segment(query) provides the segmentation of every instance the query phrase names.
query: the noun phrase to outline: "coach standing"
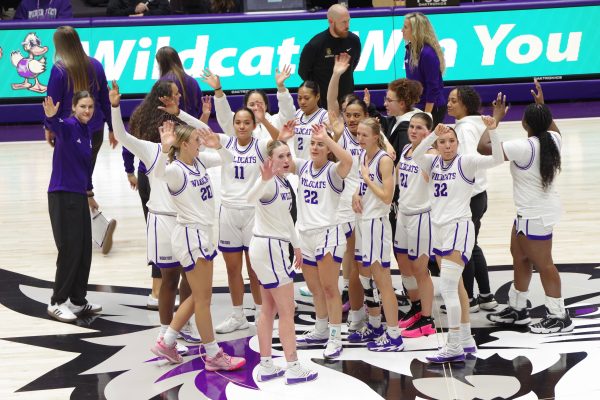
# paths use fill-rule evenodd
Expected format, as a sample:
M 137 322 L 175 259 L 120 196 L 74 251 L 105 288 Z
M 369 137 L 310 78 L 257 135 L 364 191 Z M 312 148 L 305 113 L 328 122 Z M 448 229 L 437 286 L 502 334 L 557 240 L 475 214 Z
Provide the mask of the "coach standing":
M 327 91 L 329 82 L 332 75 L 336 55 L 347 52 L 351 57 L 351 67 L 341 76 L 339 86 L 339 93 L 340 105 L 342 97 L 353 92 L 354 88 L 353 72 L 359 61 L 361 49 L 360 39 L 357 35 L 349 31 L 350 15 L 347 8 L 339 4 L 334 4 L 328 9 L 327 16 L 329 27 L 324 31 L 314 36 L 304 47 L 301 54 L 298 73 L 304 81 L 311 80 L 317 83 L 320 89 L 320 106 L 327 109 Z

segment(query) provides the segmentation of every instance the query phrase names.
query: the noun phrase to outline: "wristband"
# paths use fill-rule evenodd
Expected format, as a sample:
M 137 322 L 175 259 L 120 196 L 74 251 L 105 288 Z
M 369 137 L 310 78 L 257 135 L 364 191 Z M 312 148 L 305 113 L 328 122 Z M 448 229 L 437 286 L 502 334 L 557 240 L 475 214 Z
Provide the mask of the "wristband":
M 214 92 L 221 90 L 222 90 L 222 86 L 219 87 L 213 90 L 216 91 Z
M 88 192 L 87 195 L 88 198 L 90 198 L 94 197 L 94 192 Z

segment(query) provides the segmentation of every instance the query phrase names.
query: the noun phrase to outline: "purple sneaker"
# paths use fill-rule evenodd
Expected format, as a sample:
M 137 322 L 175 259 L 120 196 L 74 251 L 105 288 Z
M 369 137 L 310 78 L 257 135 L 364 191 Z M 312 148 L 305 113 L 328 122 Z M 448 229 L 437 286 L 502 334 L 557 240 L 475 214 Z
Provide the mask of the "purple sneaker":
M 372 341 L 384 334 L 384 330 L 383 326 L 377 327 L 379 328 L 375 328 L 369 323 L 368 323 L 360 329 L 352 333 L 348 337 L 348 341 L 352 343 L 363 343 Z
M 398 338 L 393 338 L 386 332 L 375 340 L 368 343 L 367 347 L 369 351 L 380 352 L 399 352 L 404 350 L 404 344 L 400 335 Z
M 326 347 L 323 353 L 323 355 L 325 359 L 333 359 L 338 358 L 341 354 L 343 350 L 343 348 L 341 340 L 337 339 L 330 339 L 328 342 Z

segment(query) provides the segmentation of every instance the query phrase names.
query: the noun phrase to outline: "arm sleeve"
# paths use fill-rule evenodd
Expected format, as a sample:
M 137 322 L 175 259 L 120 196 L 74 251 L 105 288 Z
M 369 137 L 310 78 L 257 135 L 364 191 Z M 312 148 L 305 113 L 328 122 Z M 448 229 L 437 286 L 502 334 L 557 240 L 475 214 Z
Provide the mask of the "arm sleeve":
M 296 110 L 294 106 L 293 99 L 288 89 L 283 92 L 277 92 L 278 106 L 279 109 L 277 114 L 271 116 L 270 122 L 275 128 L 280 129 L 282 128 L 284 124 L 291 120 L 295 119 Z
M 72 18 L 73 16 L 71 1 L 63 1 L 62 7 L 57 11 L 57 17 L 58 19 L 63 18 Z
M 276 190 L 276 184 L 275 179 L 271 179 L 267 182 L 263 181 L 260 176 L 249 191 L 247 197 L 249 204 L 254 204 L 258 203 L 260 199 L 272 199 L 275 194 Z
M 431 147 L 433 143 L 438 139 L 434 132 L 433 132 L 424 139 L 421 142 L 413 152 L 413 157 L 415 161 L 422 170 L 428 175 L 430 175 L 432 167 L 432 163 L 437 156 L 431 154 L 427 154 L 427 152 Z
M 122 147 L 122 157 L 124 164 L 125 172 L 128 174 L 133 174 L 135 170 L 134 163 L 134 159 L 135 157 L 133 153 L 132 153 L 124 147 Z
M 112 119 L 112 123 L 114 130 L 115 137 L 127 150 L 135 155 L 150 169 L 156 160 L 157 144 L 150 142 L 141 140 L 126 132 L 121 116 L 121 112 L 120 107 L 111 107 Z M 133 166 L 133 160 L 132 162 L 132 168 Z
M 310 80 L 313 78 L 313 69 L 314 61 L 316 54 L 316 50 L 311 41 L 304 46 L 300 56 L 300 60 L 298 69 L 298 73 L 303 81 Z
M 427 51 L 423 52 L 419 61 L 419 68 L 421 70 L 424 81 L 424 89 L 423 97 L 426 103 L 434 103 L 440 94 L 441 88 L 439 84 L 440 66 L 439 60 L 434 50 L 428 47 Z
M 135 5 L 132 7 L 126 2 L 122 0 L 110 0 L 107 7 L 107 16 L 128 16 L 134 14 L 135 10 Z
M 184 111 L 180 109 L 180 113 L 177 117 L 187 124 L 197 129 L 201 128 L 210 129 L 210 127 L 195 117 L 188 114 Z
M 216 117 L 218 122 L 224 133 L 230 136 L 234 136 L 235 134 L 233 123 L 233 117 L 234 113 L 232 111 L 229 103 L 225 94 L 221 97 L 213 97 L 214 101 Z
M 155 176 L 160 179 L 166 182 L 168 187 L 172 191 L 176 191 L 180 190 L 183 186 L 185 182 L 185 178 L 183 170 L 172 163 L 167 165 L 167 154 L 161 151 L 160 150 L 156 163 L 155 172 Z
M 47 116 L 44 121 L 44 125 L 57 136 L 63 136 L 64 130 L 64 124 L 60 118 L 58 117 L 58 113 L 54 116 L 49 118 Z
M 216 150 L 217 155 L 212 152 L 204 151 L 200 153 L 199 158 L 206 167 L 206 168 L 210 168 L 219 166 L 233 162 L 233 158 L 231 153 L 224 147 L 219 148 L 221 149 Z
M 490 134 L 492 149 L 492 156 L 486 156 L 476 153 L 470 154 L 463 156 L 464 161 L 462 164 L 463 171 L 470 176 L 474 176 L 476 171 L 480 169 L 488 169 L 500 165 L 504 160 L 504 154 L 502 149 L 502 145 L 500 141 L 499 136 L 494 130 L 490 130 Z

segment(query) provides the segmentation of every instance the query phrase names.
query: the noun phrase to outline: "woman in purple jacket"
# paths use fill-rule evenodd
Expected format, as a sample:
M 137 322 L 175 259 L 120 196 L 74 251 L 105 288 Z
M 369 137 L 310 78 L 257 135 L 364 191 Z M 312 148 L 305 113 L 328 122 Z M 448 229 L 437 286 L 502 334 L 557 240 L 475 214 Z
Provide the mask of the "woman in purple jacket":
M 78 91 L 72 97 L 72 109 L 58 102 L 54 103 L 50 96 L 45 99 L 43 105 L 46 118 L 45 123 L 55 135 L 51 177 L 48 192 L 49 211 L 54 239 L 58 250 L 57 267 L 52 298 L 46 312 L 52 317 L 63 322 L 74 322 L 79 314 L 100 312 L 103 307 L 87 302 L 86 297 L 92 254 L 91 221 L 89 209 L 98 209 L 98 205 L 94 199 L 91 180 L 92 141 L 89 123 L 94 113 L 94 99 L 88 91 Z M 63 117 L 58 112 L 68 108 L 72 116 Z
M 92 148 L 91 169 L 93 173 L 97 155 L 103 142 L 104 122 L 109 125 L 109 140 L 112 148 L 116 148 L 117 142 L 112 131 L 110 116 L 110 104 L 108 96 L 108 86 L 104 70 L 99 61 L 85 54 L 79 37 L 75 29 L 69 26 L 62 26 L 57 28 L 53 38 L 57 60 L 52 68 L 46 94 L 59 104 L 57 116 L 64 119 L 70 116 L 72 110 L 67 106 L 72 103 L 73 93 L 87 90 L 96 101 L 96 107 L 88 123 L 92 138 Z M 112 244 L 112 234 L 116 226 L 116 220 L 111 220 L 102 248 L 103 255 L 110 251 Z M 49 125 L 45 124 L 45 138 L 52 147 L 55 142 L 55 134 Z
M 22 0 L 19 5 L 16 11 L 13 20 L 29 20 L 52 19 L 73 18 L 73 14 L 70 0 Z
M 419 81 L 423 87 L 423 94 L 416 108 L 431 114 L 433 119 L 433 127 L 443 121 L 447 111 L 445 98 L 443 92 L 444 86 L 442 76 L 445 70 L 445 63 L 444 56 L 434 30 L 428 18 L 423 13 L 410 13 L 405 16 L 402 31 L 406 46 L 405 61 L 406 78 Z

